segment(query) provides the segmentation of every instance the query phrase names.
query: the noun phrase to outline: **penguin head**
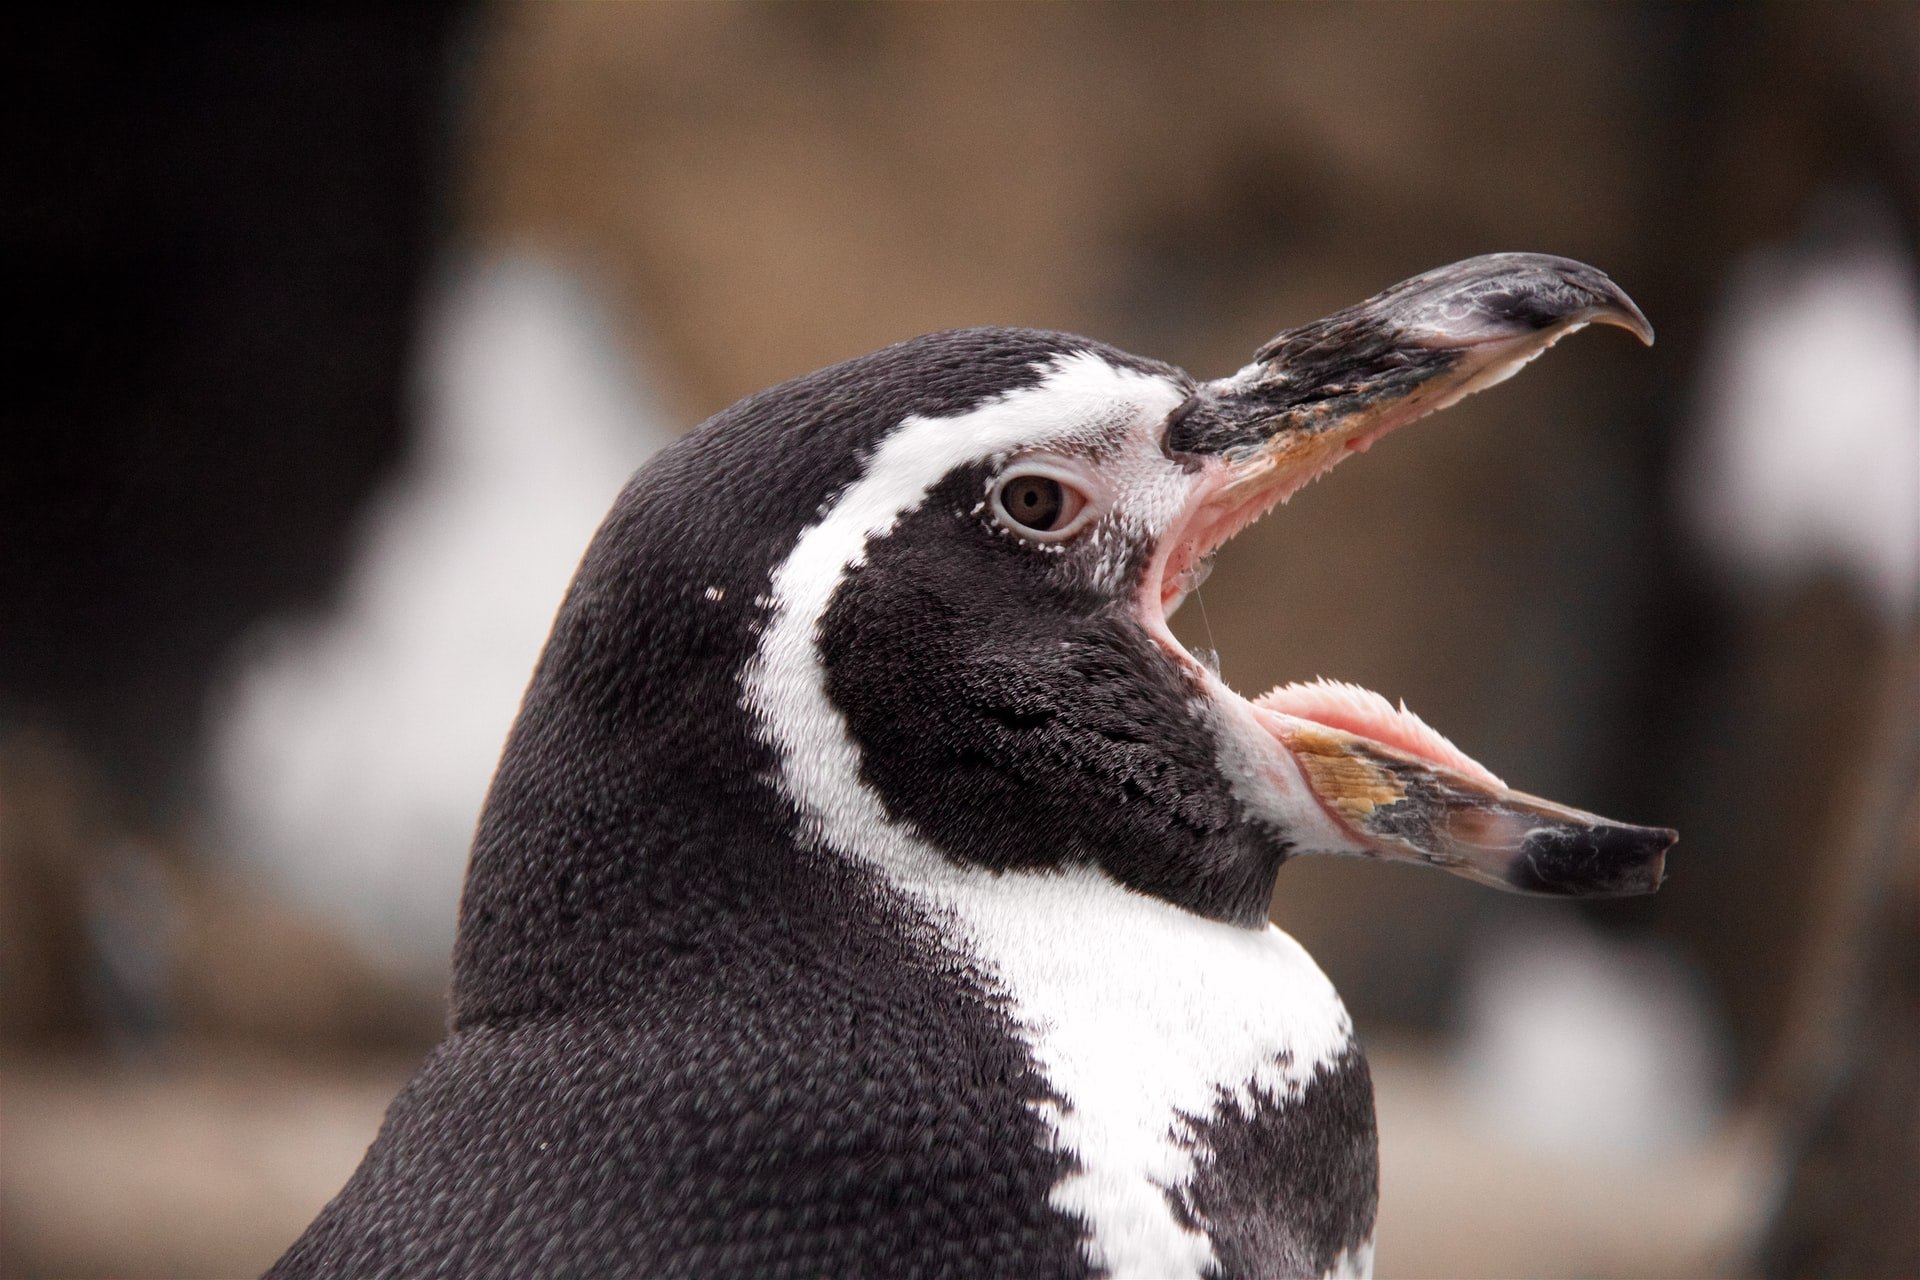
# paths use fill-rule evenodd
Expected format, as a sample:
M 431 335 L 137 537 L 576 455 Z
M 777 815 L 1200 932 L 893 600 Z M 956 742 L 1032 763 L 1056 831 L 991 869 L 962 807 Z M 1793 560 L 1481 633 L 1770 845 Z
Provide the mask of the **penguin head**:
M 482 878 L 591 805 L 631 874 L 651 878 L 690 858 L 728 867 L 758 848 L 879 868 L 895 879 L 1094 868 L 1120 884 L 1215 920 L 1263 923 L 1278 867 L 1293 853 L 1345 853 L 1428 862 L 1510 889 L 1561 894 L 1643 893 L 1657 885 L 1672 832 L 1626 826 L 1514 792 L 1409 714 L 1355 687 L 1317 682 L 1246 699 L 1176 639 L 1166 623 L 1224 542 L 1311 479 L 1400 426 L 1506 377 L 1565 334 L 1596 321 L 1652 337 L 1635 305 L 1598 270 L 1563 259 L 1504 253 L 1444 267 L 1271 341 L 1237 374 L 1210 381 L 1070 335 L 1011 329 L 966 329 L 919 338 L 749 397 L 663 452 L 629 486 L 582 563 L 510 741 L 477 840 L 466 915 L 508 908 Z

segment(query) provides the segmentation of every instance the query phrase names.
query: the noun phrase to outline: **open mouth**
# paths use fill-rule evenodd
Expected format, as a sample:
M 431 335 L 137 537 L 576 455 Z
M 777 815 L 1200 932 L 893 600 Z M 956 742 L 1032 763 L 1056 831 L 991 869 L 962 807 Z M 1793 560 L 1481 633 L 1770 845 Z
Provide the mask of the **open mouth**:
M 1430 273 L 1315 325 L 1280 335 L 1246 371 L 1201 389 L 1218 404 L 1224 425 L 1177 423 L 1169 428 L 1170 446 L 1197 458 L 1203 471 L 1194 496 L 1162 543 L 1142 585 L 1141 616 L 1148 630 L 1206 691 L 1282 749 L 1264 754 L 1276 794 L 1308 792 L 1341 836 L 1342 851 L 1434 865 L 1504 889 L 1557 895 L 1610 896 L 1650 892 L 1660 884 L 1674 832 L 1619 823 L 1515 791 L 1409 710 L 1357 685 L 1325 679 L 1285 684 L 1251 700 L 1236 693 L 1174 637 L 1166 620 L 1204 576 L 1211 557 L 1224 543 L 1313 479 L 1393 430 L 1506 378 L 1566 334 L 1594 321 L 1619 325 L 1650 341 L 1647 323 L 1610 281 L 1584 267 L 1611 292 L 1598 296 L 1593 285 L 1545 314 L 1537 309 L 1514 322 L 1516 279 L 1538 292 L 1536 263 L 1551 263 L 1555 284 L 1580 265 L 1525 255 L 1498 255 Z M 1332 338 L 1365 326 L 1377 368 L 1331 365 Z M 1489 319 L 1489 297 L 1500 307 Z
M 1213 554 L 1225 543 L 1346 456 L 1363 450 L 1346 448 L 1348 441 L 1335 439 L 1300 466 L 1265 457 L 1237 466 L 1229 463 L 1207 485 L 1165 540 L 1147 579 L 1148 627 L 1183 664 L 1210 677 L 1225 694 L 1242 699 L 1176 640 L 1167 621 L 1207 575 Z M 1281 685 L 1248 702 L 1251 709 L 1283 741 L 1290 722 L 1301 722 L 1364 740 L 1381 749 L 1463 775 L 1489 787 L 1505 787 L 1501 780 L 1417 716 L 1402 701 L 1399 705 L 1355 683 L 1318 678 Z M 1401 423 L 1355 425 L 1368 444 Z

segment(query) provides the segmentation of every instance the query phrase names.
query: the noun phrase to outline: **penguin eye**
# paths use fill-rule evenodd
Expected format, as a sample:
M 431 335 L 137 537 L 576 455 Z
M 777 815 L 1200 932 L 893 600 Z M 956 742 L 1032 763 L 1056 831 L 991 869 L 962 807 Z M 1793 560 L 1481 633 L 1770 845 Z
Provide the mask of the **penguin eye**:
M 1022 535 L 1050 541 L 1061 539 L 1076 531 L 1088 506 L 1088 499 L 1080 490 L 1050 474 L 1024 472 L 1004 478 L 995 489 L 993 501 L 996 515 L 1001 522 Z

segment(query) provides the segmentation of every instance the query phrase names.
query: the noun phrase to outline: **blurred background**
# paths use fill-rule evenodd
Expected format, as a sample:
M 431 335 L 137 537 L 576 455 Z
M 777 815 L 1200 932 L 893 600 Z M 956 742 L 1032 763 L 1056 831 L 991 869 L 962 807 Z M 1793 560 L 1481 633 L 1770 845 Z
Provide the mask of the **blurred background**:
M 1920 460 L 1920 6 L 1853 5 L 445 5 L 339 14 L 100 14 L 12 28 L 0 46 L 10 193 L 0 217 L 15 329 L 0 485 L 0 1271 L 9 1276 L 220 1276 L 264 1268 L 346 1178 L 397 1087 L 438 1035 L 465 848 L 493 761 L 572 565 L 624 477 L 654 449 L 744 393 L 922 331 L 981 322 L 1072 329 L 1215 377 L 1271 336 L 1432 266 L 1495 249 L 1562 253 L 1610 271 L 1659 328 L 1652 352 L 1603 330 L 1339 471 L 1235 542 L 1176 626 L 1244 692 L 1324 673 L 1398 696 L 1523 790 L 1684 833 L 1657 898 L 1585 908 L 1498 896 L 1451 878 L 1370 863 L 1293 862 L 1273 907 L 1343 989 L 1375 1064 L 1383 1138 L 1381 1275 L 1913 1275 L 1920 1271 L 1920 652 L 1915 626 Z

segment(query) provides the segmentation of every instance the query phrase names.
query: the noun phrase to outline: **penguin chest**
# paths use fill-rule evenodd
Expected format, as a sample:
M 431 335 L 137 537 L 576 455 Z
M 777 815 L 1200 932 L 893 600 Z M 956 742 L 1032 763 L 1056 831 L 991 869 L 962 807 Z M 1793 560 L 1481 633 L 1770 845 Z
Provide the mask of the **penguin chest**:
M 1088 1262 L 1112 1276 L 1274 1276 L 1364 1272 L 1369 1263 L 1378 1174 L 1371 1086 L 1345 1010 L 1327 979 L 1301 947 L 1277 928 L 1250 930 L 1214 922 L 1117 886 L 1095 872 L 1026 876 L 1013 894 L 1001 883 L 942 892 L 943 933 L 1004 992 L 1026 1048 L 1056 1096 L 1038 1107 L 1056 1145 L 1072 1155 L 1073 1168 L 1051 1188 L 1051 1205 L 1085 1223 Z

